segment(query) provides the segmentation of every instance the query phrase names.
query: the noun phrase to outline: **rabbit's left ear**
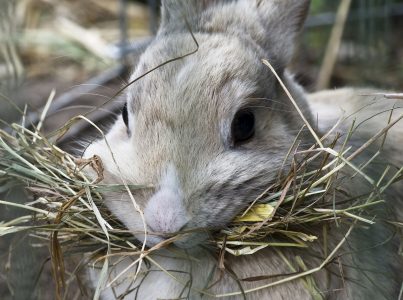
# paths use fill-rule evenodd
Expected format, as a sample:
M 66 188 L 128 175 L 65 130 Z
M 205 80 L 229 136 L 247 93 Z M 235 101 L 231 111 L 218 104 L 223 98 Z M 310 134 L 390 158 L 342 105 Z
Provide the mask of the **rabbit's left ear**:
M 308 13 L 310 5 L 310 0 L 255 0 L 255 8 L 259 17 L 258 21 L 265 32 L 258 34 L 254 37 L 260 39 L 259 44 L 263 46 L 267 52 L 271 54 L 278 59 L 285 65 L 288 64 L 292 57 L 294 51 L 295 41 L 296 38 L 302 29 Z M 247 2 L 251 0 L 243 0 L 244 4 Z

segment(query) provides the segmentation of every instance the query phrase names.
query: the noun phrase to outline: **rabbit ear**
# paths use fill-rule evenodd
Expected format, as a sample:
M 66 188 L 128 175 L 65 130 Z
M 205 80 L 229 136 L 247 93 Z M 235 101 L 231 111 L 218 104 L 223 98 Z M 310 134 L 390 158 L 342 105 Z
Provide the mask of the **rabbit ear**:
M 177 25 L 178 21 L 178 18 L 183 19 L 182 17 L 190 18 L 195 15 L 199 13 L 214 2 L 217 0 L 188 0 L 184 1 L 178 0 L 162 0 L 161 13 L 161 21 L 160 30 L 166 29 L 167 25 Z M 180 20 L 179 22 L 183 24 L 183 20 Z
M 294 48 L 295 40 L 302 28 L 309 9 L 310 0 L 162 0 L 162 16 L 161 20 L 160 33 L 176 31 L 183 31 L 187 30 L 184 20 L 186 18 L 194 31 L 202 30 L 209 33 L 218 32 L 234 35 L 238 35 L 242 31 L 249 36 L 267 52 L 267 58 L 273 58 L 279 67 L 284 67 L 288 64 L 292 57 Z M 206 12 L 203 19 L 199 19 L 203 12 Z M 215 9 L 208 9 L 212 7 L 213 5 Z
M 259 22 L 264 30 L 264 34 L 260 38 L 262 39 L 259 42 L 264 48 L 274 56 L 283 60 L 283 64 L 287 65 L 293 56 L 295 40 L 302 29 L 309 10 L 310 0 L 256 0 L 256 7 L 259 18 Z M 248 0 L 244 0 L 244 2 L 249 2 Z
M 310 4 L 310 0 L 256 0 L 256 5 L 258 12 L 262 19 L 260 20 L 263 24 L 266 23 L 266 26 L 271 27 L 274 25 L 281 27 L 279 28 L 287 29 L 291 32 L 296 32 L 300 30 L 304 23 L 309 9 Z

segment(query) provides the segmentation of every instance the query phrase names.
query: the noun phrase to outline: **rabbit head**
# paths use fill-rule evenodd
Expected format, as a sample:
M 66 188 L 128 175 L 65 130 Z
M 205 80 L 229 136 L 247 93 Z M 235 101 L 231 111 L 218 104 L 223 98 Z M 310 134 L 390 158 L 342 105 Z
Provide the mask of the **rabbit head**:
M 85 152 L 87 158 L 95 154 L 101 157 L 105 169 L 104 182 L 113 183 L 144 184 L 153 187 L 133 192 L 133 197 L 143 212 L 146 225 L 149 231 L 170 234 L 181 230 L 221 228 L 229 222 L 275 179 L 286 155 L 303 123 L 271 72 L 260 60 L 267 58 L 276 69 L 308 119 L 310 115 L 301 89 L 287 72 L 286 68 L 293 54 L 295 38 L 303 25 L 309 6 L 309 0 L 285 0 L 183 1 L 165 0 L 162 5 L 161 27 L 154 40 L 142 55 L 132 75 L 132 80 L 154 68 L 160 66 L 127 88 L 126 94 L 127 104 L 122 113 L 105 137 L 91 144 Z M 127 193 L 110 193 L 105 195 L 106 206 L 141 240 L 144 222 Z M 191 248 L 205 238 L 205 234 L 196 232 L 185 237 L 178 245 Z M 163 237 L 149 235 L 147 239 L 150 246 L 159 242 Z

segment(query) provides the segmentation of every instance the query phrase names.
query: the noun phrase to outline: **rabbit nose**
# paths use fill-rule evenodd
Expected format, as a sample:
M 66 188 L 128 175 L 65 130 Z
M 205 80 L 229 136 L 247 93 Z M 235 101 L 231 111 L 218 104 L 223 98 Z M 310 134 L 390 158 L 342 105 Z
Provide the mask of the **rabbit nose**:
M 166 172 L 161 179 L 160 188 L 148 201 L 144 210 L 144 215 L 146 223 L 151 230 L 157 233 L 164 233 L 166 234 L 178 232 L 189 220 L 182 193 L 179 184 L 175 168 L 171 167 L 168 167 Z
M 149 200 L 144 211 L 145 220 L 150 229 L 155 232 L 164 233 L 174 233 L 180 230 L 188 221 L 187 213 L 183 203 L 182 197 L 175 191 L 168 188 L 162 188 L 155 194 Z

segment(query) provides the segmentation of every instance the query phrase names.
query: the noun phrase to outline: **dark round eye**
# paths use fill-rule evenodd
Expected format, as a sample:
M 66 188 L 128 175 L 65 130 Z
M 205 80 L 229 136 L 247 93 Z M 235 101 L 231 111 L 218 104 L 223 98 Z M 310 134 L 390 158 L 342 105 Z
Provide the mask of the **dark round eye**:
M 252 138 L 255 132 L 255 117 L 253 113 L 249 109 L 245 109 L 236 113 L 236 114 L 232 123 L 232 137 L 234 145 L 244 142 Z
M 127 101 L 124 105 L 123 109 L 122 110 L 122 114 L 123 120 L 127 128 L 128 126 L 128 116 L 127 105 Z

